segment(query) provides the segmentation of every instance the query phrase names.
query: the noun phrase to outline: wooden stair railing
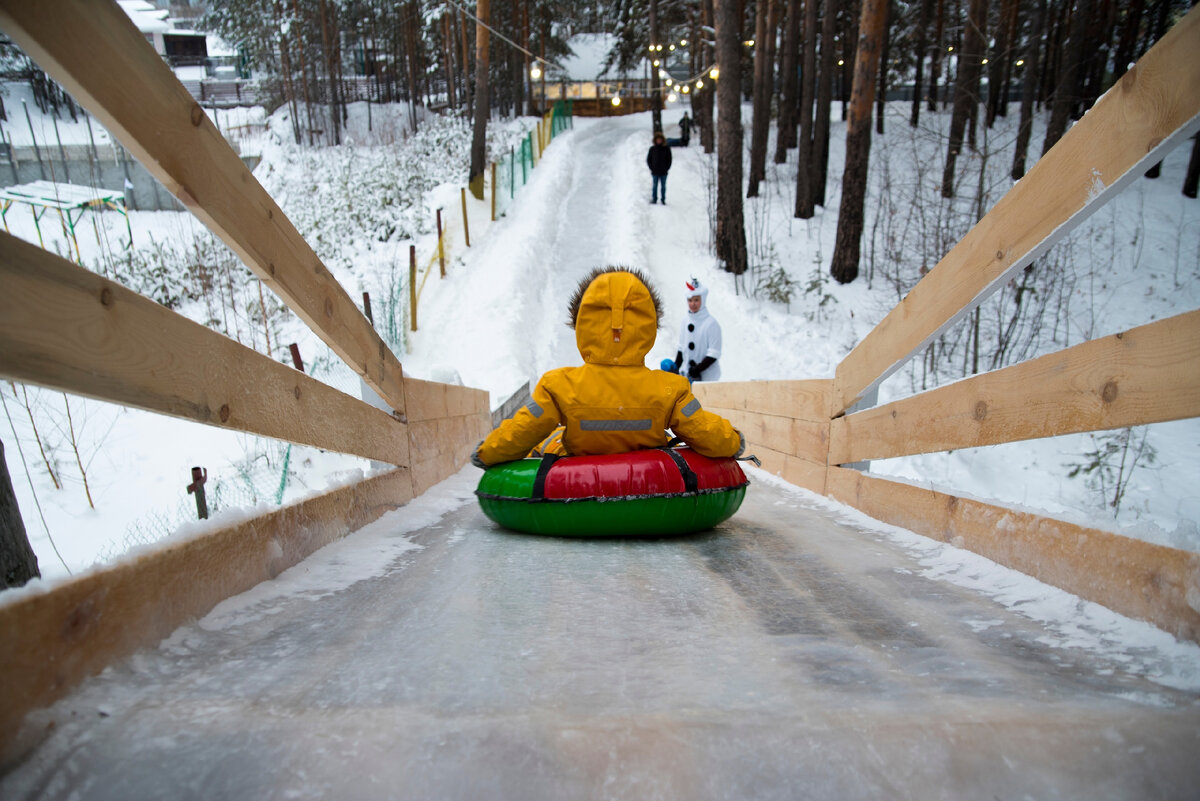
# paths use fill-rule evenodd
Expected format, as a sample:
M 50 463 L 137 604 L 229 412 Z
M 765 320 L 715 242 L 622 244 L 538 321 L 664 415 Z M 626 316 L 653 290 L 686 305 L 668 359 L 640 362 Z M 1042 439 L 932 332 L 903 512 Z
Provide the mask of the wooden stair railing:
M 51 703 L 83 679 L 133 651 L 154 644 L 183 623 L 206 614 L 216 603 L 272 577 L 322 546 L 397 508 L 465 465 L 474 444 L 491 429 L 487 392 L 406 378 L 399 361 L 117 3 L 93 0 L 0 0 L 0 28 L 97 118 L 380 396 L 393 412 L 389 414 L 217 334 L 121 286 L 4 233 L 0 242 L 0 376 L 213 425 L 342 452 L 399 466 L 395 469 L 227 528 L 167 544 L 135 559 L 56 583 L 0 593 L 0 765 L 37 741 L 41 733 L 20 727 L 28 710 Z
M 707 407 L 729 416 L 745 433 L 767 469 L 797 484 L 860 509 L 873 517 L 968 549 L 1129 616 L 1148 621 L 1179 637 L 1200 643 L 1200 554 L 1143 542 L 1105 531 L 882 478 L 842 466 L 857 462 L 1200 417 L 1200 310 L 1182 314 L 870 409 L 848 413 L 849 408 L 970 311 L 1200 127 L 1200 10 L 1194 8 L 1119 81 L 986 215 L 838 365 L 832 380 L 697 384 L 696 393 Z

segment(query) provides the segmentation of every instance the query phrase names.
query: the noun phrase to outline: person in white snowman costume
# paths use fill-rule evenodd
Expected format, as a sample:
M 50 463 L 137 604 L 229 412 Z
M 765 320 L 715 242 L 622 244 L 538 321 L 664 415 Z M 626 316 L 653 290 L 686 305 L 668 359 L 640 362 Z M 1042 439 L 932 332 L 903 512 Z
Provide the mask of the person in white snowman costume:
M 722 345 L 722 336 L 720 324 L 710 313 L 707 306 L 708 287 L 694 277 L 685 283 L 688 311 L 682 323 L 678 350 L 674 363 L 676 371 L 693 381 L 714 381 L 719 379 L 721 374 L 719 361 Z

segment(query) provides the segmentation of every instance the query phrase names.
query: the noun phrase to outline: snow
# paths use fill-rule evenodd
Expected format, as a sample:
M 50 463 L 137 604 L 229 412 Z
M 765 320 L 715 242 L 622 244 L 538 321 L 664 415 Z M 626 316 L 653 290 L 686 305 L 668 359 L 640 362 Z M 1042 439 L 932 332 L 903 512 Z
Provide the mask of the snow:
M 650 206 L 644 160 L 650 129 L 649 115 L 583 120 L 549 147 L 507 216 L 488 225 L 486 204 L 470 201 L 472 248 L 462 246 L 459 201 L 470 137 L 465 124 L 429 119 L 415 137 L 403 108 L 382 107 L 353 104 L 343 147 L 301 148 L 291 144 L 286 109 L 266 121 L 262 109 L 219 111 L 221 129 L 258 125 L 254 145 L 264 159 L 255 171 L 353 298 L 370 291 L 379 328 L 390 313 L 403 340 L 391 342 L 410 376 L 435 380 L 451 376 L 490 392 L 492 408 L 549 368 L 580 363 L 563 309 L 578 278 L 596 266 L 622 263 L 649 274 L 666 300 L 663 328 L 647 364 L 674 356 L 676 335 L 685 309 L 681 287 L 693 275 L 712 286 L 708 307 L 724 328 L 723 380 L 830 378 L 837 364 L 908 289 L 908 279 L 889 273 L 889 256 L 879 242 L 864 244 L 863 276 L 843 287 L 826 275 L 835 232 L 845 125 L 834 120 L 829 197 L 811 221 L 791 217 L 795 164 L 769 165 L 763 196 L 745 205 L 753 272 L 739 280 L 722 271 L 710 252 L 709 198 L 715 191 L 715 162 L 697 146 L 675 150 L 666 206 Z M 53 488 L 19 395 L 4 388 L 13 441 L 5 450 L 27 529 L 46 579 L 58 578 L 162 539 L 194 516 L 194 499 L 184 492 L 193 464 L 208 467 L 210 502 L 217 510 L 274 503 L 286 466 L 285 503 L 372 469 L 363 459 L 269 441 L 82 399 L 70 400 L 95 509 L 89 507 L 69 439 L 63 397 L 31 388 L 32 406 L 64 488 Z M 1200 552 L 1200 423 L 1187 419 L 1148 428 L 1158 459 L 1134 472 L 1117 519 L 1067 467 L 1097 446 L 1091 434 L 874 462 L 871 471 L 983 500 L 994 501 Z M 1061 259 L 1065 302 L 1054 341 L 1041 341 L 1041 353 L 1190 310 L 1199 306 L 1200 205 L 1179 195 L 1187 147 L 1167 156 L 1160 180 L 1139 180 L 1070 236 Z M 889 109 L 887 136 L 875 138 L 867 225 L 899 240 L 901 250 L 927 247 L 910 238 L 918 196 L 932 182 L 945 115 L 929 115 L 915 133 L 906 125 L 907 105 Z M 435 209 L 442 208 L 455 239 L 445 280 L 433 275 L 421 295 L 419 331 L 406 335 L 406 301 L 386 307 L 389 287 L 406 274 L 408 243 L 416 242 L 423 266 L 433 248 Z M 339 389 L 358 395 L 359 379 L 291 316 L 272 335 L 272 356 L 290 364 L 285 344 L 297 341 L 308 370 Z M 138 253 L 166 247 L 190 248 L 204 228 L 187 214 L 133 211 L 130 224 Z M 94 237 L 83 227 L 80 239 L 87 260 L 122 264 L 125 221 L 101 213 Z M 1002 192 L 1015 119 L 1008 118 L 993 131 L 989 179 Z M 920 389 L 920 358 L 881 386 L 880 402 Z M 789 304 L 750 295 L 776 269 L 796 284 Z M 535 124 L 532 118 L 493 124 L 492 152 L 501 153 Z M 263 350 L 261 325 L 235 316 L 225 324 L 248 344 Z M 8 215 L 13 234 L 37 242 L 31 216 L 16 207 Z M 57 122 L 63 142 L 88 142 L 87 122 Z M 55 132 L 30 101 L 36 136 L 43 146 Z M 42 226 L 48 248 L 66 254 L 66 241 L 51 222 Z M 203 303 L 183 298 L 181 309 L 202 322 L 215 315 Z M 15 144 L 28 143 L 25 124 L 4 125 Z M 675 104 L 663 114 L 670 133 L 683 110 Z M 250 283 L 236 290 L 242 303 L 258 302 Z M 937 219 L 937 237 L 951 233 L 945 219 Z M 9 107 L 24 89 L 9 85 Z M 97 141 L 108 137 L 93 119 Z
M 641 78 L 639 71 L 621 72 L 613 68 L 605 69 L 605 62 L 610 52 L 617 44 L 617 37 L 611 34 L 595 33 L 586 33 L 573 36 L 568 43 L 572 53 L 553 66 L 547 76 L 553 80 L 584 81 L 603 79 Z

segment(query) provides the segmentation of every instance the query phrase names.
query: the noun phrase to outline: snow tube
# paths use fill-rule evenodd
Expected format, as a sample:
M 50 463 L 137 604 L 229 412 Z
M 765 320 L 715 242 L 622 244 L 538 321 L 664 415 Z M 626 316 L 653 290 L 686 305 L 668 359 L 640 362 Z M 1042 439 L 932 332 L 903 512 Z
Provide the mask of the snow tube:
M 568 536 L 656 536 L 684 534 L 708 529 L 732 516 L 740 506 L 749 483 L 737 461 L 731 458 L 708 458 L 686 448 L 672 449 L 665 448 L 596 456 L 528 458 L 487 468 L 475 491 L 484 514 L 503 527 L 526 533 Z

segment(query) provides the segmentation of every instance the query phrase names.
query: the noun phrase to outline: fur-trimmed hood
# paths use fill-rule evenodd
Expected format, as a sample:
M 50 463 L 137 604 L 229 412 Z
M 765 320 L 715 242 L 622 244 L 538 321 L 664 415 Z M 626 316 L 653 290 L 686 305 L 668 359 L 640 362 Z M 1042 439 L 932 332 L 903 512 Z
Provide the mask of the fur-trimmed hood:
M 609 267 L 595 269 L 579 283 L 568 304 L 569 324 L 576 332 L 577 345 L 585 363 L 607 365 L 642 365 L 655 341 L 660 321 L 661 301 L 649 281 L 640 271 L 622 267 Z

